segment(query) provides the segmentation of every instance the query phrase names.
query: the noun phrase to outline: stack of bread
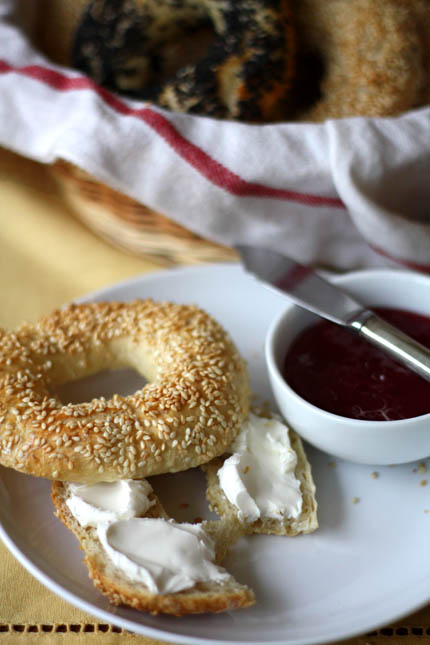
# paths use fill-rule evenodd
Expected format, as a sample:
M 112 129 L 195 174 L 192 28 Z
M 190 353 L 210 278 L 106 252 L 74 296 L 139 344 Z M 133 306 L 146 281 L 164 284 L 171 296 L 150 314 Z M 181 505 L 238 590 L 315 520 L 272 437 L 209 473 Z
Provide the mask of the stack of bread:
M 178 615 L 247 607 L 255 602 L 253 590 L 239 582 L 221 566 L 229 547 L 241 536 L 261 533 L 291 536 L 317 529 L 315 487 L 301 441 L 280 419 L 250 413 L 247 366 L 227 333 L 211 316 L 194 306 L 138 300 L 129 303 L 105 302 L 69 306 L 33 323 L 23 323 L 16 330 L 0 334 L 0 464 L 22 472 L 52 479 L 52 497 L 58 517 L 76 535 L 85 554 L 85 562 L 95 585 L 115 604 L 126 604 L 140 610 Z M 199 466 L 207 472 L 207 499 L 220 518 L 192 523 L 177 522 L 167 514 L 147 478 L 156 474 L 181 472 Z M 55 391 L 62 385 L 105 369 L 133 367 L 149 381 L 143 388 L 128 396 L 99 397 L 88 402 L 64 404 Z

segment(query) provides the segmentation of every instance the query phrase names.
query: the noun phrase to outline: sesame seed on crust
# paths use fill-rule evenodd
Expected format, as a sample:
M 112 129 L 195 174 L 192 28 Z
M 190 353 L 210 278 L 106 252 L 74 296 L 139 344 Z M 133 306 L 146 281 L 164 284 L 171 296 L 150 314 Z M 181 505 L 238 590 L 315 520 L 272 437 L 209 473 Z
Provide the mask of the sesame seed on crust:
M 194 306 L 155 302 L 151 300 L 136 300 L 132 302 L 102 302 L 68 306 L 34 323 L 25 323 L 12 332 L 0 331 L 0 463 L 26 473 L 66 481 L 92 482 L 144 477 L 165 472 L 173 472 L 199 465 L 222 453 L 235 437 L 248 410 L 249 389 L 246 366 L 228 335 L 211 316 Z M 61 385 L 104 370 L 133 367 L 150 382 L 132 395 L 93 399 L 89 402 L 63 404 L 54 391 Z

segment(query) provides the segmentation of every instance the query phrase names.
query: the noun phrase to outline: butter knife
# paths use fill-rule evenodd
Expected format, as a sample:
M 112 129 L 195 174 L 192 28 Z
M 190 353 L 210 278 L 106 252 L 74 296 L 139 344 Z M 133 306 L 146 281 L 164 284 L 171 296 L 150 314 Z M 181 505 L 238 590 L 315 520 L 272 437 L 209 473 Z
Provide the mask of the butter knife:
M 323 278 L 311 268 L 304 266 L 277 252 L 265 248 L 237 244 L 236 249 L 239 254 L 245 269 L 269 288 L 285 295 L 299 306 L 317 315 L 349 329 L 364 338 L 430 382 L 430 350 L 414 340 L 398 329 L 383 320 L 373 312 L 341 289 Z

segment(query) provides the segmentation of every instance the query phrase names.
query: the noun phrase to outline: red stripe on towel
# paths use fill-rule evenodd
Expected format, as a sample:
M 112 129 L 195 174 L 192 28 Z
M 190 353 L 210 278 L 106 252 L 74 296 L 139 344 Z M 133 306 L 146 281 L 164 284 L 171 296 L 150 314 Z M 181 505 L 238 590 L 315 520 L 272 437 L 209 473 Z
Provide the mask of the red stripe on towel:
M 207 153 L 184 137 L 169 121 L 166 117 L 150 107 L 136 109 L 131 107 L 115 95 L 83 76 L 74 76 L 70 77 L 56 70 L 38 65 L 15 67 L 0 59 L 0 73 L 12 72 L 29 77 L 45 84 L 58 91 L 64 92 L 82 90 L 91 90 L 95 92 L 114 110 L 120 114 L 137 118 L 143 121 L 165 140 L 176 153 L 210 182 L 228 192 L 240 197 L 252 197 L 277 199 L 296 202 L 307 206 L 316 207 L 321 206 L 339 208 L 346 208 L 339 198 L 316 195 L 283 189 L 279 189 L 257 183 L 247 181 L 214 159 Z
M 396 257 L 384 250 L 379 247 L 372 245 L 370 245 L 373 250 L 380 255 L 397 263 L 409 269 L 420 272 L 425 273 L 430 273 L 430 264 L 422 264 L 402 258 Z

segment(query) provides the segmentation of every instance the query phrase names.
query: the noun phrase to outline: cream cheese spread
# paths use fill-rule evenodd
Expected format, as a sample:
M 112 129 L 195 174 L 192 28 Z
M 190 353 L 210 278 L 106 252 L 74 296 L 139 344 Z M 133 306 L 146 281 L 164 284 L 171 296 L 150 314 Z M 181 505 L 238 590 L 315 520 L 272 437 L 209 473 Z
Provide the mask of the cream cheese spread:
M 145 480 L 124 480 L 111 483 L 99 483 L 92 485 L 68 484 L 69 495 L 66 501 L 68 508 L 82 527 L 95 527 L 99 539 L 110 560 L 126 576 L 133 581 L 144 583 L 152 593 L 172 593 L 192 587 L 198 581 L 217 582 L 231 579 L 230 575 L 223 569 L 214 564 L 215 548 L 213 541 L 201 525 L 178 523 L 160 518 L 147 518 L 141 517 L 154 502 L 148 499 L 153 487 Z
M 156 518 L 137 518 L 128 520 L 100 524 L 97 529 L 99 539 L 114 565 L 134 581 L 142 582 L 154 593 L 174 593 L 191 587 L 200 581 L 222 582 L 231 579 L 230 575 L 223 569 L 214 564 L 215 552 L 213 542 L 201 526 Z
M 118 520 L 128 519 L 145 514 L 149 507 L 155 503 L 148 498 L 153 489 L 146 480 L 133 480 L 129 479 L 115 482 L 103 482 L 91 485 L 69 483 L 69 496 L 66 502 L 69 509 L 81 526 L 86 527 L 90 526 L 95 527 L 101 522 L 110 522 Z
M 218 472 L 219 483 L 228 500 L 236 507 L 240 519 L 245 519 L 250 522 L 266 518 L 280 519 L 285 518 L 298 518 L 302 509 L 302 497 L 299 480 L 295 476 L 297 457 L 290 443 L 287 426 L 277 419 L 260 418 L 250 413 L 243 425 L 241 431 L 231 446 L 232 457 L 227 458 Z

